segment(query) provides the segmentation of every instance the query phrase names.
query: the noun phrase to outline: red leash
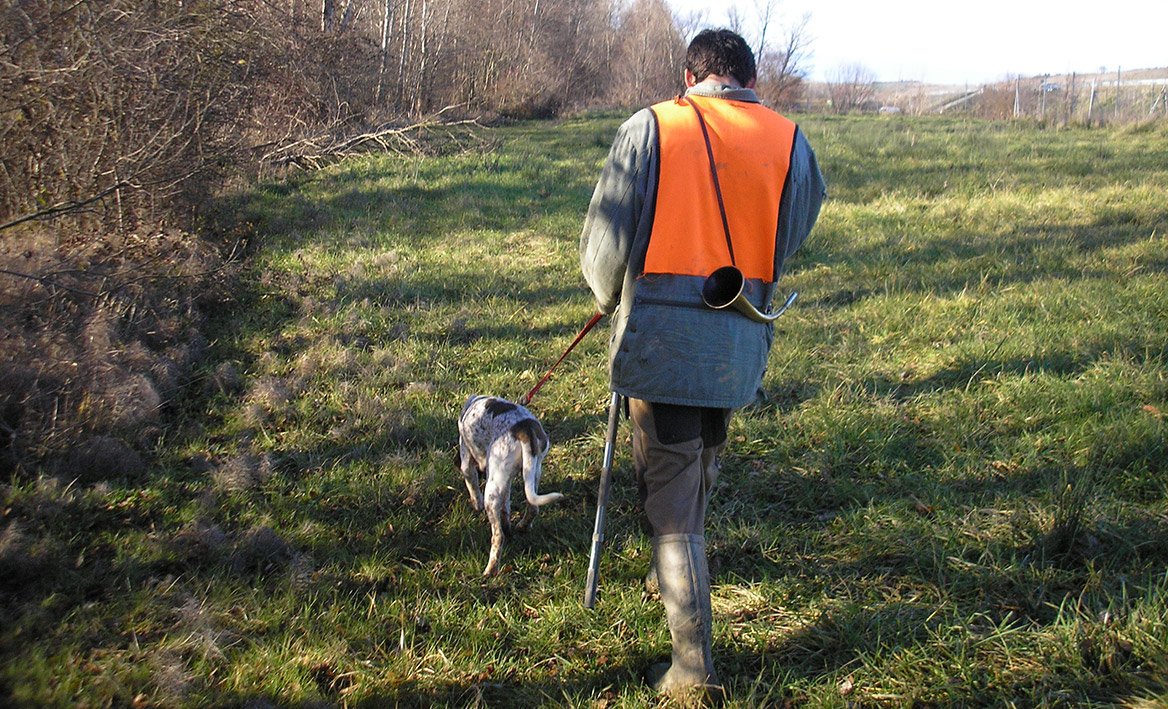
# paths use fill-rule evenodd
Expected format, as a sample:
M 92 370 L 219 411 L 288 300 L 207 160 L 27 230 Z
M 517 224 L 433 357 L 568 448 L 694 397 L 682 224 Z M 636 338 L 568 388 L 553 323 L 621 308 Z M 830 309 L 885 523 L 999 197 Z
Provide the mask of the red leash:
M 536 394 L 543 385 L 549 379 L 556 368 L 568 355 L 584 337 L 599 321 L 603 317 L 602 313 L 598 312 L 590 319 L 571 344 L 561 356 L 529 393 L 519 400 L 519 404 L 526 406 Z

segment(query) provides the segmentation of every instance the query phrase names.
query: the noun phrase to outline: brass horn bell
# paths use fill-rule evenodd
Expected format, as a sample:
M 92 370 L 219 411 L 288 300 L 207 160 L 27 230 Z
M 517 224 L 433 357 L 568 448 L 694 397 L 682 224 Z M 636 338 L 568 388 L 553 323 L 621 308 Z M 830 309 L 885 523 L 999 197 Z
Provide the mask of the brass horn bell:
M 771 323 L 784 313 L 797 297 L 798 292 L 792 292 L 782 307 L 774 313 L 766 314 L 759 311 L 743 294 L 745 279 L 741 271 L 736 266 L 728 265 L 716 270 L 706 278 L 702 288 L 702 296 L 706 305 L 714 309 L 734 308 L 753 321 L 761 323 Z

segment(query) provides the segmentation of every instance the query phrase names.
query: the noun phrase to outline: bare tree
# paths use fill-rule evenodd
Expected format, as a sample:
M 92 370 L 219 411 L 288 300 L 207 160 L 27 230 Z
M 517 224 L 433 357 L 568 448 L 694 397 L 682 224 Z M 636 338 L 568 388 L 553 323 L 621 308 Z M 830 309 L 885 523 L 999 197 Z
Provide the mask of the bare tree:
M 685 45 L 671 11 L 663 0 L 636 0 L 622 17 L 617 35 L 618 49 L 616 65 L 610 73 L 614 79 L 611 96 L 620 104 L 627 106 L 641 105 L 665 98 L 682 88 L 681 74 L 685 53 Z
M 865 108 L 873 98 L 875 93 L 875 74 L 863 64 L 853 63 L 840 66 L 832 74 L 827 83 L 829 99 L 833 111 L 837 113 L 844 113 Z
M 782 38 L 782 44 L 774 49 L 769 48 L 765 42 L 766 26 L 760 39 L 758 91 L 760 98 L 776 107 L 789 108 L 802 99 L 806 72 L 805 67 L 808 59 L 811 40 L 808 30 L 810 15 L 805 15 L 787 30 Z
M 755 49 L 755 56 L 760 57 L 765 56 L 767 49 L 767 36 L 775 11 L 779 4 L 779 0 L 754 0 L 754 6 L 755 14 L 758 26 L 758 38 Z

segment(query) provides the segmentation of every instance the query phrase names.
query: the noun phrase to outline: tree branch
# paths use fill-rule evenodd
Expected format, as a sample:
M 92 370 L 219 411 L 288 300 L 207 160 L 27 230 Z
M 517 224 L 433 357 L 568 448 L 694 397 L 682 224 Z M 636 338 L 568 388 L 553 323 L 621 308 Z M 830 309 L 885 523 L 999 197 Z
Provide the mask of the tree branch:
M 101 294 L 81 289 L 70 287 L 51 279 L 35 275 L 13 271 L 6 269 L 0 269 L 0 274 L 10 275 L 10 276 L 28 279 L 36 281 L 54 288 L 58 288 L 69 292 L 94 298 L 100 298 Z
M 89 198 L 79 201 L 63 202 L 48 208 L 31 213 L 0 225 L 0 232 L 30 221 L 43 219 L 61 214 L 74 212 L 81 208 L 99 201 L 121 189 L 132 186 L 131 182 L 123 180 Z

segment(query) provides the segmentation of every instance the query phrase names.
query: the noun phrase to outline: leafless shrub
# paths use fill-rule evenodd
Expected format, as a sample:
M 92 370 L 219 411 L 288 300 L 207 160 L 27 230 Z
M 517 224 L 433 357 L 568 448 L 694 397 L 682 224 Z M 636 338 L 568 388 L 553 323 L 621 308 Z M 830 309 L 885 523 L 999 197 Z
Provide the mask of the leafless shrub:
M 144 223 L 154 224 L 168 210 L 167 199 L 186 190 L 199 193 L 201 177 L 231 145 L 231 135 L 215 128 L 223 122 L 222 107 L 243 101 L 247 69 L 241 34 L 247 23 L 228 3 L 140 3 L 133 0 L 20 2 L 9 0 L 0 6 L 4 61 L 0 65 L 0 117 L 7 148 L 1 159 L 0 221 L 6 226 L 42 218 L 70 215 L 80 237 L 87 230 L 128 230 Z
M 867 67 L 861 64 L 848 64 L 839 67 L 833 72 L 827 83 L 827 88 L 832 110 L 837 113 L 846 113 L 858 110 L 873 110 L 879 107 L 873 104 L 875 92 L 875 74 Z

